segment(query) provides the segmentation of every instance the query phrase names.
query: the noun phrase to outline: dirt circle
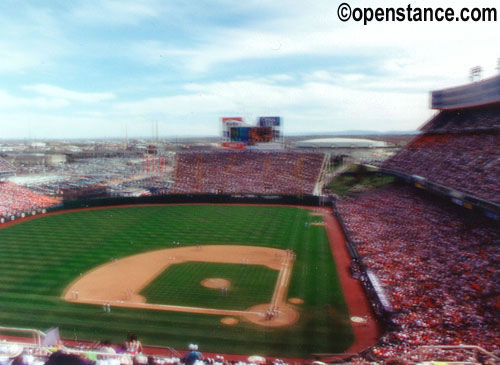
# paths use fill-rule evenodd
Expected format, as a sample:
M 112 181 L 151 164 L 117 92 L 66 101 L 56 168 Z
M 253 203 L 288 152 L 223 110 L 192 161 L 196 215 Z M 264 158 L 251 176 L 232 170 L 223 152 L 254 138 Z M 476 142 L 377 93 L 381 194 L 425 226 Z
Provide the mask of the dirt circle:
M 266 319 L 266 311 L 270 308 L 270 304 L 261 304 L 248 308 L 246 313 L 244 314 L 244 318 L 253 323 L 263 326 L 275 327 L 286 326 L 290 325 L 294 323 L 298 320 L 299 316 L 298 312 L 291 306 L 287 305 L 283 305 L 278 308 L 278 313 L 271 319 Z
M 236 318 L 230 317 L 225 317 L 221 319 L 220 322 L 226 325 L 234 325 L 238 323 L 239 322 Z
M 215 289 L 229 288 L 231 285 L 230 281 L 220 278 L 208 278 L 203 280 L 200 284 L 206 288 Z
M 303 304 L 304 302 L 304 300 L 299 298 L 291 298 L 287 301 L 289 301 L 289 303 L 294 304 Z
M 325 226 L 325 223 L 323 222 L 314 222 L 310 224 L 313 226 Z

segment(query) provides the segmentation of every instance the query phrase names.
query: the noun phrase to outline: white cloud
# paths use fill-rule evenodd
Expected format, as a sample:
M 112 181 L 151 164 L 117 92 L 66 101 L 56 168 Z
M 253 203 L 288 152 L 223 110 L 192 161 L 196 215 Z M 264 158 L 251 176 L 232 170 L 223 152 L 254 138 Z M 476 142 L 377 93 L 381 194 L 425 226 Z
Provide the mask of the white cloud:
M 41 97 L 27 98 L 14 96 L 6 92 L 7 91 L 0 90 L 0 108 L 6 109 L 15 110 L 16 108 L 20 110 L 28 108 L 32 108 L 51 109 L 65 107 L 69 105 L 68 101 L 60 98 L 49 98 Z
M 127 120 L 130 134 L 150 129 L 150 120 L 159 120 L 166 134 L 215 134 L 218 128 L 218 117 L 225 115 L 241 115 L 251 118 L 268 113 L 284 116 L 286 132 L 335 131 L 346 129 L 414 129 L 425 121 L 432 112 L 428 108 L 429 90 L 465 83 L 471 66 L 483 65 L 485 77 L 493 74 L 500 51 L 500 34 L 497 23 L 389 23 L 342 23 L 337 18 L 337 2 L 322 0 L 311 2 L 282 0 L 214 1 L 209 4 L 189 3 L 166 4 L 159 0 L 130 1 L 108 0 L 93 0 L 66 6 L 63 11 L 46 5 L 25 5 L 29 11 L 15 14 L 20 18 L 0 14 L 0 72 L 7 75 L 0 99 L 0 122 L 13 130 L 7 121 L 15 119 L 19 124 L 37 121 L 38 125 L 56 129 L 62 134 L 88 135 L 92 132 L 110 136 Z M 471 7 L 471 2 L 444 0 L 434 1 L 422 0 L 413 6 Z M 407 6 L 396 0 L 359 1 L 352 0 L 350 6 L 368 7 Z M 92 92 L 77 91 L 75 85 L 93 86 Z M 496 2 L 486 0 L 473 6 L 498 6 Z M 121 32 L 104 32 L 118 25 Z M 108 92 L 93 92 L 104 87 Z M 17 96 L 20 87 L 25 93 Z M 37 110 L 30 114 L 25 110 Z
M 155 1 L 133 1 L 111 0 L 101 0 L 97 1 L 87 1 L 80 4 L 72 10 L 72 17 L 77 20 L 86 23 L 119 24 L 132 25 L 137 24 L 146 19 L 160 16 L 161 2 Z
M 226 63 L 262 59 L 275 59 L 298 55 L 321 55 L 332 54 L 333 41 L 327 34 L 315 32 L 308 34 L 290 34 L 229 28 L 208 29 L 206 34 L 200 35 L 199 45 L 195 47 L 189 47 L 183 48 L 158 41 L 139 42 L 132 46 L 132 52 L 136 58 L 148 64 L 159 64 L 164 62 L 166 58 L 177 59 L 179 64 L 184 66 L 188 71 L 199 73 L 207 72 L 215 66 Z
M 340 22 L 336 14 L 338 3 L 327 1 L 309 3 L 281 2 L 271 5 L 253 1 L 262 11 L 262 21 L 257 21 L 248 26 L 210 26 L 194 34 L 196 41 L 180 46 L 157 40 L 137 45 L 137 56 L 148 63 L 161 64 L 161 55 L 177 60 L 187 71 L 197 73 L 209 73 L 213 68 L 227 63 L 246 62 L 259 59 L 276 59 L 288 57 L 312 57 L 317 56 L 351 58 L 355 64 L 363 59 L 371 61 L 368 67 L 390 74 L 402 74 L 443 78 L 445 74 L 455 73 L 455 83 L 459 75 L 466 75 L 470 67 L 491 59 L 495 62 L 499 49 L 491 45 L 500 44 L 500 35 L 497 22 L 426 22 L 373 22 L 367 25 L 352 21 L 345 23 Z M 471 7 L 471 3 L 466 1 L 441 1 L 440 5 L 435 2 L 424 1 L 412 6 L 453 7 L 457 12 L 463 7 Z M 402 7 L 401 1 L 370 2 L 352 1 L 351 7 Z M 492 1 L 484 1 L 479 6 L 498 6 Z M 495 72 L 492 67 L 487 74 L 491 75 Z M 332 68 L 336 64 L 332 58 Z M 469 50 L 465 53 L 464 46 Z
M 145 99 L 140 101 L 114 104 L 115 113 L 136 116 L 144 116 L 151 119 L 174 121 L 179 118 L 217 127 L 218 118 L 227 115 L 242 115 L 250 119 L 260 115 L 270 114 L 283 116 L 286 121 L 285 130 L 289 132 L 310 131 L 320 132 L 353 129 L 387 130 L 394 129 L 416 129 L 429 115 L 427 94 L 384 91 L 358 90 L 325 82 L 307 82 L 293 86 L 257 82 L 255 80 L 188 84 L 184 88 L 186 94 Z
M 23 87 L 23 89 L 33 91 L 41 95 L 53 98 L 71 101 L 87 103 L 93 103 L 110 100 L 115 98 L 114 94 L 109 92 L 103 93 L 93 93 L 72 91 L 56 86 L 45 84 L 37 84 L 35 85 L 27 85 Z

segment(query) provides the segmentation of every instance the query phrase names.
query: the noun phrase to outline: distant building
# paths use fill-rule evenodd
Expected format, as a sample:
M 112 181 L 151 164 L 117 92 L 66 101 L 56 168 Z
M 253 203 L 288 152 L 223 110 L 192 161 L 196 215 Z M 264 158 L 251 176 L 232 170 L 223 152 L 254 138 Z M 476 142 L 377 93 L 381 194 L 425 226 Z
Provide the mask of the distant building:
M 39 165 L 51 167 L 54 167 L 65 164 L 67 161 L 67 154 L 56 154 L 34 153 L 23 153 L 15 156 L 15 161 L 17 164 L 30 165 Z
M 330 154 L 334 164 L 378 160 L 384 160 L 393 154 L 397 148 L 383 141 L 379 141 L 370 139 L 354 138 L 348 138 L 336 137 L 334 138 L 325 138 L 311 139 L 294 142 L 293 147 L 297 149 L 307 149 Z

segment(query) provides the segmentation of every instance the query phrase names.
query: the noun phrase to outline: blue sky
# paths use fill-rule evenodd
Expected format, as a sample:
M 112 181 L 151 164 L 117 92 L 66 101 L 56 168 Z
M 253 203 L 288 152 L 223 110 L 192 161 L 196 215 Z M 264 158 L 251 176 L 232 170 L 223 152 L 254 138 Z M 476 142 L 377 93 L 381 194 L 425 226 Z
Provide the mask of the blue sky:
M 414 130 L 433 114 L 429 107 L 429 90 L 467 83 L 470 67 L 482 65 L 485 76 L 494 76 L 500 52 L 500 22 L 464 23 L 371 23 L 367 26 L 354 22 L 342 23 L 337 17 L 338 1 L 269 0 L 229 1 L 104 0 L 96 1 L 25 1 L 1 0 L 0 5 L 0 138 L 71 138 L 124 137 L 126 128 L 129 136 L 151 136 L 151 123 L 157 120 L 161 136 L 218 135 L 219 118 L 225 116 L 242 116 L 252 123 L 260 115 L 281 115 L 284 121 L 284 132 L 288 134 L 330 132 L 346 130 Z M 497 1 L 423 1 L 411 1 L 412 6 L 452 7 L 456 9 L 466 6 L 492 6 L 500 9 Z M 406 6 L 408 2 L 392 0 L 360 1 L 346 1 L 353 7 Z

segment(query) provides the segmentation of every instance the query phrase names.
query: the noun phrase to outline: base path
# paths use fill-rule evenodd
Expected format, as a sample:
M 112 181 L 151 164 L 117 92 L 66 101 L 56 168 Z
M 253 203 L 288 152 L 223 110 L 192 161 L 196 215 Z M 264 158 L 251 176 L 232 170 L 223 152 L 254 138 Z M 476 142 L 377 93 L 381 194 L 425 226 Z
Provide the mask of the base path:
M 265 326 L 285 326 L 294 323 L 298 318 L 298 314 L 293 307 L 287 304 L 287 294 L 293 266 L 293 257 L 288 251 L 271 248 L 251 246 L 229 245 L 204 245 L 165 249 L 134 255 L 102 265 L 84 274 L 66 288 L 62 296 L 65 301 L 89 304 L 148 309 L 242 317 L 254 323 Z M 247 265 L 262 265 L 274 270 L 280 271 L 270 303 L 252 307 L 245 311 L 146 303 L 146 299 L 138 293 L 171 265 L 190 261 L 201 262 L 224 263 Z M 266 318 L 266 309 L 271 308 L 279 308 L 280 314 L 271 320 L 261 320 Z

